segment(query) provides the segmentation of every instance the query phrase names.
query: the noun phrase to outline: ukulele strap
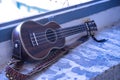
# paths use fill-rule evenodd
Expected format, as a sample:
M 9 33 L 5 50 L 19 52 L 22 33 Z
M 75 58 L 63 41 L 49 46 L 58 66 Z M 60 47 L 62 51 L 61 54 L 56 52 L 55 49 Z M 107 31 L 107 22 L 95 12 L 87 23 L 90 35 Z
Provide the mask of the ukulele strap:
M 61 57 L 66 54 L 72 49 L 79 45 L 88 40 L 89 37 L 87 35 L 85 36 L 84 36 L 80 38 L 70 45 L 69 46 L 65 46 L 64 48 L 51 51 L 50 55 L 46 58 L 38 62 L 38 64 L 36 64 L 36 65 L 30 72 L 25 74 L 20 72 L 20 71 L 25 63 L 25 62 L 18 59 L 19 58 L 15 59 L 17 58 L 12 58 L 9 62 L 8 66 L 6 68 L 6 75 L 9 80 L 25 80 L 29 77 L 38 72 L 43 70 L 54 63 Z
M 13 54 L 13 57 L 9 62 L 8 66 L 6 68 L 6 75 L 9 79 L 10 80 L 25 80 L 29 77 L 38 72 L 43 70 L 54 63 L 61 57 L 66 54 L 72 49 L 83 43 L 89 39 L 89 37 L 92 37 L 92 39 L 98 42 L 105 42 L 106 40 L 107 39 L 103 39 L 99 40 L 94 37 L 94 31 L 97 31 L 97 28 L 95 27 L 94 28 L 89 26 L 95 26 L 96 26 L 95 22 L 93 20 L 92 23 L 86 22 L 85 23 L 87 27 L 86 26 L 87 33 L 88 34 L 80 38 L 70 45 L 68 46 L 63 47 L 65 48 L 59 49 L 55 49 L 50 52 L 49 56 L 46 57 L 46 58 L 39 61 L 38 60 L 38 65 L 37 63 L 35 67 L 33 67 L 33 68 L 30 72 L 26 73 L 22 73 L 21 70 L 25 64 L 27 64 L 24 60 L 23 62 L 21 58 L 20 60 L 21 56 L 20 58 L 21 55 L 21 49 L 20 44 L 19 46 L 17 45 L 16 44 L 20 43 L 19 42 L 19 41 L 14 42 L 16 43 L 15 46 L 15 48 L 19 49 L 18 50 L 14 50 L 13 53 L 18 54 L 16 53 L 20 54 L 20 55 L 17 55 L 17 56 Z

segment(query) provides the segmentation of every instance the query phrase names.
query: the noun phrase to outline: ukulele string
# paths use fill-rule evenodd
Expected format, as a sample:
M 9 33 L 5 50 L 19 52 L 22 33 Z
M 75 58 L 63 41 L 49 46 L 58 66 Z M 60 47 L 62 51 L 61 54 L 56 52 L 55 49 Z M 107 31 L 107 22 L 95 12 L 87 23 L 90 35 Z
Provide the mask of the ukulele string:
M 76 30 L 76 27 L 72 27 L 74 28 L 66 28 L 68 29 L 64 28 L 66 29 L 62 28 L 63 29 L 60 28 L 55 30 L 56 33 L 58 31 L 59 33 L 60 29 L 62 33 L 63 32 L 70 30 L 73 30 L 75 28 Z M 35 36 L 39 36 L 37 37 L 41 36 L 45 36 L 45 32 L 41 32 L 39 33 L 35 33 Z M 51 33 L 50 32 L 50 34 L 51 34 Z
M 69 33 L 70 36 L 71 34 L 77 33 L 78 31 L 81 31 L 82 32 L 83 30 L 85 30 L 85 27 L 77 28 L 77 29 L 76 28 L 74 29 L 72 28 L 71 30 L 70 29 L 68 30 L 65 29 L 65 30 L 61 30 L 61 31 L 57 32 L 57 34 L 60 34 L 60 33 L 64 32 L 65 34 L 68 34 Z M 46 38 L 45 38 L 45 35 L 42 35 L 42 37 L 41 36 L 37 36 L 38 39 L 37 39 L 38 44 L 43 44 L 44 42 L 47 42 Z M 57 38 L 61 39 L 60 38 L 66 37 L 65 36 L 58 36 Z M 52 38 L 51 40 L 53 40 L 53 36 L 50 36 L 49 38 Z M 44 37 L 43 39 L 42 37 Z M 59 29 L 58 29 L 59 30 Z M 57 30 L 56 31 L 57 31 Z M 44 34 L 45 34 L 45 33 Z M 38 37 L 39 37 L 39 38 Z M 39 39 L 40 38 L 40 39 Z
M 59 30 L 62 30 L 64 33 L 67 29 L 67 31 L 72 30 L 75 28 L 76 30 L 76 27 L 70 27 L 66 28 L 62 28 L 56 29 L 56 33 L 58 29 Z M 35 33 L 35 36 L 39 35 L 37 36 L 41 35 L 40 36 L 42 35 L 43 37 L 45 34 L 45 32 L 38 32 L 40 33 Z M 82 25 L 78 25 L 77 30 L 79 26 L 79 28 L 84 28 L 85 26 L 85 24 L 80 24 Z
M 68 33 L 69 31 L 73 31 L 77 28 L 75 27 L 67 29 L 66 28 L 61 30 L 62 29 L 57 29 L 55 32 L 58 34 L 64 33 Z M 45 32 L 40 32 L 42 33 L 35 33 L 35 35 L 38 39 L 39 38 L 45 37 Z M 80 29 L 78 30 L 82 29 L 81 30 L 85 29 L 85 27 L 78 27 L 77 30 Z M 53 33 L 48 34 L 51 35 Z
M 57 34 L 66 33 L 64 34 L 72 33 L 76 31 L 79 31 L 85 29 L 83 28 L 84 29 L 81 28 L 77 29 L 79 28 L 73 30 L 67 31 L 66 30 L 62 31 L 64 30 L 57 32 L 57 29 L 56 32 Z M 38 40 L 41 40 L 45 38 L 45 35 L 42 35 L 44 38 L 41 37 L 41 35 L 39 36 L 35 36 L 38 38 L 43 38 Z M 49 37 L 48 38 L 52 37 L 51 38 L 54 36 L 51 36 Z M 53 33 L 48 34 L 51 35 Z M 64 35 L 63 37 L 65 37 Z
M 41 39 L 38 41 L 37 39 L 38 46 L 39 45 L 49 41 L 45 40 L 47 39 L 43 40 L 45 39 Z M 59 39 L 64 37 L 58 37 Z M 36 43 L 36 42 L 35 40 L 34 43 Z M 71 33 L 73 33 L 72 31 Z M 53 40 L 52 38 L 51 40 Z M 37 45 L 37 44 L 36 44 L 36 45 Z
M 47 42 L 47 41 L 44 35 L 44 38 L 41 38 L 41 39 L 37 39 L 37 41 L 39 45 L 40 43 L 43 44 L 44 42 Z M 74 32 L 77 32 L 83 29 L 80 28 L 79 29 L 74 29 L 74 30 L 72 30 L 72 32 L 71 31 L 66 31 L 68 33 L 68 32 L 71 32 L 72 35 Z M 64 36 L 59 36 L 57 37 L 58 38 L 60 39 L 60 38 L 63 38 Z M 49 38 L 54 38 L 50 36 Z M 63 32 L 62 30 L 61 32 Z M 73 31 L 75 31 L 73 32 Z M 42 42 L 42 43 L 41 42 Z

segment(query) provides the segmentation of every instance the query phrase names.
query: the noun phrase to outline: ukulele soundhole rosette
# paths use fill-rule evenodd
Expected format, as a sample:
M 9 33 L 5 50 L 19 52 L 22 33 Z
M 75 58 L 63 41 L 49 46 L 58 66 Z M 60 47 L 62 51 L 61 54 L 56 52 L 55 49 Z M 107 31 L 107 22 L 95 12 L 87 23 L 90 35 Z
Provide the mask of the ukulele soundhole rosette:
M 46 30 L 46 37 L 47 41 L 52 42 L 50 43 L 55 43 L 57 39 L 57 35 L 55 31 L 56 30 L 54 30 L 50 28 Z

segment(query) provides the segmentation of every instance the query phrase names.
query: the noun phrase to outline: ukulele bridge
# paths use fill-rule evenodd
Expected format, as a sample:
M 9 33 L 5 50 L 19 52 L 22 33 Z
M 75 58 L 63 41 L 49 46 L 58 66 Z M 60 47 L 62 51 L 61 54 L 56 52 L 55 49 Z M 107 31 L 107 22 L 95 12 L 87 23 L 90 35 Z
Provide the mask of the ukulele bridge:
M 33 46 L 38 46 L 39 45 L 37 40 L 36 35 L 35 33 L 30 33 L 30 39 L 32 43 Z

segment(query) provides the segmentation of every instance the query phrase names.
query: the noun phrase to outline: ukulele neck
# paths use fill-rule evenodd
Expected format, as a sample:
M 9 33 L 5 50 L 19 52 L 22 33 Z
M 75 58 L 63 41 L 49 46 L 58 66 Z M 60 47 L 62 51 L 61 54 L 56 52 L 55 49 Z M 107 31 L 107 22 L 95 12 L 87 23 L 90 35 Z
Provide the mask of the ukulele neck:
M 82 25 L 78 25 L 71 27 L 65 28 L 61 28 L 56 31 L 58 34 L 59 35 L 61 35 L 63 37 L 67 37 L 78 33 L 86 31 L 86 24 L 80 24 Z

